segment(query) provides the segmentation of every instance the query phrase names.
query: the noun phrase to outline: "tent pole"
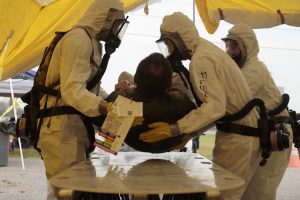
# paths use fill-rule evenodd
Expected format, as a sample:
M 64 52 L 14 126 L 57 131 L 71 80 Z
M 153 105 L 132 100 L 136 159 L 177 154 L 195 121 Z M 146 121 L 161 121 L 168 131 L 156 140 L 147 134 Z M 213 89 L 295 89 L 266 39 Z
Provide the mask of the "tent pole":
M 192 151 L 193 153 L 197 153 L 197 152 L 200 147 L 200 138 L 199 136 L 197 137 L 192 139 Z M 195 0 L 193 0 L 193 22 L 196 28 L 196 23 L 195 25 L 196 21 L 195 19 L 196 13 L 195 15 L 196 9 Z
M 195 0 L 193 0 L 193 22 L 195 25 Z
M 12 99 L 13 111 L 14 113 L 15 123 L 17 123 L 17 118 L 16 105 L 14 95 L 13 87 L 11 78 L 9 79 L 10 83 L 11 99 Z M 18 137 L 18 141 L 19 145 L 20 153 L 22 165 L 22 169 L 25 170 L 25 168 L 23 156 L 22 147 L 20 137 Z
M 7 50 L 8 44 L 10 40 L 14 34 L 14 31 L 11 31 L 5 42 L 0 50 L 0 80 L 2 80 L 2 76 L 4 68 L 3 66 L 4 62 L 5 55 Z M 14 95 L 12 83 L 11 77 L 9 80 L 10 82 L 10 88 L 12 103 L 14 113 L 15 123 L 17 122 L 17 116 L 15 100 Z M 21 142 L 20 138 L 18 138 L 19 145 L 21 158 L 22 165 L 22 169 L 25 170 L 25 167 L 24 162 L 22 149 Z

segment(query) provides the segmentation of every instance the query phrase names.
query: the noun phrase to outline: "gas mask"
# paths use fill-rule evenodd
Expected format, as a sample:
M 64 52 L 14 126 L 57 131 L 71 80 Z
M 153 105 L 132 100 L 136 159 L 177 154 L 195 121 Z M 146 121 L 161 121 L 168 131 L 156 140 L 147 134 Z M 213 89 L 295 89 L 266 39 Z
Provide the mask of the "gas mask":
M 115 21 L 109 33 L 105 42 L 105 52 L 109 54 L 112 54 L 119 46 L 124 35 L 126 30 L 129 23 L 127 20 L 128 19 L 128 15 L 125 19 L 126 20 L 115 20 Z
M 228 36 L 227 34 L 227 38 L 222 38 L 222 39 L 225 43 L 225 50 L 228 55 L 233 59 L 240 68 L 242 68 L 246 61 L 247 55 L 247 53 L 242 41 L 240 38 L 234 35 L 229 34 Z
M 124 20 L 124 16 L 123 11 L 118 10 L 114 9 L 111 8 L 108 13 L 107 17 L 103 26 L 101 30 L 97 35 L 97 39 L 105 42 L 105 49 L 106 53 L 111 54 L 118 48 L 124 35 L 126 30 L 129 23 L 129 21 L 127 21 L 128 17 L 128 15 Z
M 238 44 L 235 40 L 227 39 L 225 41 L 225 50 L 228 55 L 237 63 L 235 64 L 239 64 L 240 61 L 242 57 L 242 54 Z
M 161 38 L 158 40 L 156 42 L 162 54 L 167 58 L 170 63 L 172 67 L 173 71 L 178 73 L 183 70 L 182 69 L 183 65 L 182 64 L 182 60 L 190 59 L 190 52 L 185 45 L 179 34 L 177 32 L 173 33 L 167 32 L 162 32 Z
M 189 59 L 191 58 L 190 53 L 191 55 L 191 52 L 186 46 L 184 42 L 180 36 L 177 32 L 173 33 L 169 32 L 162 32 L 161 35 L 160 39 L 156 41 L 157 44 L 162 54 L 167 58 L 171 57 L 172 55 L 175 60 L 175 55 L 177 60 L 184 60 Z M 176 55 L 172 54 L 176 53 Z

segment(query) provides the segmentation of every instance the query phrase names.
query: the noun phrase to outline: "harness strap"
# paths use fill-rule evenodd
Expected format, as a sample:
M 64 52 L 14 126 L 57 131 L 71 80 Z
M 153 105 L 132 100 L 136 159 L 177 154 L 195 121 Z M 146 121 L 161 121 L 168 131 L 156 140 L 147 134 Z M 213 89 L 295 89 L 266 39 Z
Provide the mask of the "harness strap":
M 45 109 L 40 110 L 38 116 L 39 118 L 41 115 L 41 113 L 43 113 L 43 117 L 48 117 L 60 115 L 71 114 L 75 114 L 82 115 L 82 113 L 81 113 L 74 108 L 70 106 L 60 106 L 58 107 L 53 107 Z
M 101 64 L 100 63 L 100 68 L 90 81 L 88 82 L 86 87 L 88 91 L 89 90 L 90 90 L 96 86 L 99 82 L 103 76 L 106 70 L 110 56 L 109 54 L 105 53 L 105 55 L 103 57 Z
M 258 128 L 255 128 L 243 125 L 236 124 L 230 123 L 216 123 L 216 126 L 217 130 L 224 131 L 222 132 L 234 133 L 242 135 L 247 136 L 259 137 L 261 132 L 262 131 Z
M 98 69 L 97 73 L 93 76 L 93 77 L 87 84 L 86 88 L 89 90 L 93 89 L 99 82 L 103 76 L 106 70 L 110 56 L 108 53 L 105 53 L 99 68 L 94 58 L 94 48 L 92 48 L 92 51 L 90 59 L 90 63 Z M 60 92 L 54 89 L 53 88 L 60 84 L 60 80 L 57 80 L 57 81 L 50 85 L 50 86 L 42 88 L 42 92 L 46 92 L 44 93 L 54 96 L 58 96 L 56 95 Z M 81 27 L 87 34 L 90 39 L 92 40 L 92 36 L 90 34 L 85 28 Z M 93 43 L 92 44 L 93 46 Z
M 197 96 L 190 79 L 190 74 L 188 70 L 184 67 L 182 63 L 179 66 L 179 74 L 181 78 L 184 83 L 184 84 L 187 89 L 191 88 L 190 89 L 195 100 L 198 107 L 200 107 L 202 103 L 202 101 L 197 97 L 199 96 Z M 182 76 L 182 74 L 184 75 L 188 82 L 187 84 L 186 82 Z M 188 84 L 189 88 L 187 86 Z
M 33 86 L 33 90 L 44 93 L 45 94 L 53 96 L 59 96 L 60 94 L 59 90 L 55 89 L 54 89 L 51 87 L 50 86 L 48 87 L 38 85 L 34 85 L 36 86 Z

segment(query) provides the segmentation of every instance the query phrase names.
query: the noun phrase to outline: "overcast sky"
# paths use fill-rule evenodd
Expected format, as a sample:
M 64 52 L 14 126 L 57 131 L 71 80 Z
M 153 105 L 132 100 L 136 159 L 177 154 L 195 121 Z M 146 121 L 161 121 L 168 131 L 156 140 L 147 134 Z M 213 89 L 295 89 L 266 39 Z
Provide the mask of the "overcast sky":
M 136 11 L 129 14 L 129 18 L 130 24 L 124 37 L 120 48 L 111 57 L 107 71 L 102 80 L 102 87 L 109 92 L 113 90 L 119 74 L 123 71 L 134 73 L 140 60 L 154 52 L 160 52 L 155 42 L 159 37 L 159 27 L 164 16 L 179 11 L 184 13 L 193 19 L 193 0 L 162 0 L 162 3 L 153 4 L 149 6 L 149 15 L 144 14 L 143 10 Z M 284 25 L 273 28 L 267 29 L 255 29 L 260 46 L 259 58 L 267 65 L 278 87 L 284 87 L 284 91 L 290 95 L 290 102 L 289 107 L 300 112 L 300 28 Z M 196 24 L 200 36 L 210 41 L 223 48 L 220 38 L 225 36 L 232 25 L 222 21 L 217 31 L 212 35 L 207 33 L 196 11 Z

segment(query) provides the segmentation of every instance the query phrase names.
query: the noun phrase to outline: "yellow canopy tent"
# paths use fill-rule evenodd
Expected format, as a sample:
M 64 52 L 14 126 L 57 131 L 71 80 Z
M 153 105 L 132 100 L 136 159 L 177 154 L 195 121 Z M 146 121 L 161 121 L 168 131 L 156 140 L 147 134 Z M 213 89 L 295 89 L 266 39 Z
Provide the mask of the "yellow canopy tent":
M 65 31 L 71 28 L 83 14 L 87 9 L 93 0 L 12 0 L 7 1 L 0 1 L 0 66 L 0 80 L 4 80 L 25 71 L 38 65 L 41 59 L 44 50 L 54 36 L 54 31 Z M 125 10 L 127 12 L 141 5 L 146 3 L 147 0 L 122 0 L 124 4 Z
M 71 28 L 87 9 L 93 0 L 11 0 L 7 1 L 0 1 L 0 80 L 4 80 L 25 71 L 38 65 L 41 59 L 43 51 L 53 37 L 55 31 L 64 31 Z M 234 24 L 239 22 L 243 22 L 251 25 L 255 28 L 270 27 L 284 23 L 295 26 L 300 26 L 300 4 L 299 0 L 228 0 L 195 0 L 199 13 L 204 24 L 209 33 L 213 33 L 218 27 L 219 21 L 222 19 Z M 151 0 L 122 0 L 124 4 L 126 13 L 139 6 Z
M 241 22 L 245 23 L 255 28 L 266 28 L 273 27 L 278 25 L 285 24 L 293 26 L 300 26 L 300 0 L 233 0 L 196 0 L 196 3 L 198 11 L 207 31 L 212 34 L 217 30 L 220 20 L 224 20 L 232 24 L 235 24 Z

